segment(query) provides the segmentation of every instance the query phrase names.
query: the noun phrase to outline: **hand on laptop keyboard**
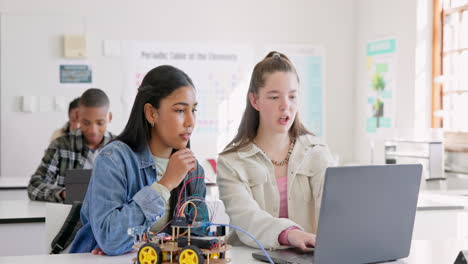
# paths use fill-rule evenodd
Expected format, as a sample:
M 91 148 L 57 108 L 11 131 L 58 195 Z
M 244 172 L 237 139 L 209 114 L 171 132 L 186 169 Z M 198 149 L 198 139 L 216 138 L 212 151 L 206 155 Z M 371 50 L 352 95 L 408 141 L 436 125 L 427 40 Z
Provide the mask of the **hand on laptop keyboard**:
M 291 246 L 297 247 L 298 248 L 304 251 L 311 247 L 315 247 L 316 239 L 316 235 L 314 234 L 308 233 L 298 229 L 293 229 L 288 232 L 288 240 Z

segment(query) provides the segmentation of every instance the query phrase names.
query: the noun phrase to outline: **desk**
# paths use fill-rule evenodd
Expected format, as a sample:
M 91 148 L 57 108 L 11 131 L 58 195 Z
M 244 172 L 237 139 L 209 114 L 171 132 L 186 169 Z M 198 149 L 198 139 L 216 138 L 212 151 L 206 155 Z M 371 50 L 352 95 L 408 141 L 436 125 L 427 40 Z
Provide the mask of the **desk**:
M 9 188 L 26 188 L 28 185 L 30 178 L 20 177 L 16 177 L 0 176 L 0 189 Z
M 47 237 L 45 225 L 46 206 L 46 202 L 35 202 L 27 200 L 22 200 L 6 201 L 0 200 L 0 256 L 15 256 L 24 255 L 43 254 L 47 253 Z M 459 208 L 468 208 L 468 196 L 452 196 L 433 194 L 420 194 L 422 198 L 418 204 L 418 210 L 413 235 L 413 239 L 428 240 L 437 240 L 468 239 L 468 228 L 465 227 L 468 222 L 468 211 Z M 217 216 L 219 222 L 229 222 L 227 215 L 218 213 Z M 220 212 L 224 208 L 221 202 L 217 201 Z M 429 210 L 430 207 L 435 210 Z
M 420 192 L 418 200 L 418 204 L 413 232 L 413 239 L 418 240 L 459 240 L 468 239 L 468 229 L 466 223 L 468 223 L 468 211 L 465 209 L 468 208 L 468 197 L 454 196 L 429 192 Z
M 416 240 L 412 242 L 410 257 L 392 262 L 387 262 L 393 264 L 430 264 L 453 263 L 461 249 L 468 249 L 468 240 L 462 241 L 420 241 Z M 22 256 L 10 257 L 0 257 L 0 264 L 22 264 L 26 263 L 43 264 L 61 264 L 65 263 L 72 264 L 131 264 L 133 259 L 137 253 L 131 253 L 119 256 L 98 256 L 89 254 L 73 254 L 51 255 Z M 251 253 L 259 250 L 245 247 L 235 247 L 228 253 L 228 257 L 232 259 L 232 264 L 264 263 L 253 259 Z
M 0 203 L 0 224 L 15 223 L 26 223 L 41 222 L 45 222 L 45 202 L 41 202 L 26 200 L 2 200 Z
M 21 255 L 44 254 L 46 253 L 46 248 L 45 219 L 45 202 L 38 202 L 26 200 L 14 200 L 6 201 L 0 200 L 0 256 L 13 255 Z
M 426 192 L 420 192 L 418 198 L 417 211 L 425 211 L 448 210 L 463 210 L 468 203 L 468 199 L 463 200 L 463 196 L 461 199 L 455 199 L 456 197 L 445 195 L 439 195 Z
M 0 201 L 7 200 L 29 200 L 27 193 L 27 187 L 29 182 L 29 178 L 19 177 L 10 177 L 0 176 Z

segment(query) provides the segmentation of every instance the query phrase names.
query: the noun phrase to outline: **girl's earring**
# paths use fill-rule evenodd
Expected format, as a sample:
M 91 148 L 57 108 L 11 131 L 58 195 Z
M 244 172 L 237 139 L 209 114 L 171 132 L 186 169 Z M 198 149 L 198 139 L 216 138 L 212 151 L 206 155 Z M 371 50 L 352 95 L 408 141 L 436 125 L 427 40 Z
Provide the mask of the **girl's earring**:
M 154 122 L 152 122 L 150 123 L 152 128 L 154 128 Z

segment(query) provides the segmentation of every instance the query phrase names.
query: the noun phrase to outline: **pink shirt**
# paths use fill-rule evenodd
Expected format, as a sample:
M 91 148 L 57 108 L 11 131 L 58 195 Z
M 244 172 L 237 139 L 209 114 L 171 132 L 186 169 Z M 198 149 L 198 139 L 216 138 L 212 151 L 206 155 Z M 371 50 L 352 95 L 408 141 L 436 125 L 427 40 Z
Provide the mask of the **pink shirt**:
M 282 218 L 288 218 L 288 206 L 287 201 L 288 203 L 287 194 L 287 184 L 288 180 L 287 176 L 282 177 L 276 178 L 276 180 L 280 196 L 280 202 L 279 217 Z
M 280 204 L 279 217 L 282 218 L 288 218 L 288 209 L 287 188 L 287 184 L 288 180 L 287 176 L 283 176 L 285 177 L 276 178 L 276 180 L 280 196 Z M 295 229 L 301 229 L 295 226 L 293 226 L 286 229 L 281 232 L 278 239 L 280 244 L 283 245 L 289 245 L 288 236 L 289 231 Z

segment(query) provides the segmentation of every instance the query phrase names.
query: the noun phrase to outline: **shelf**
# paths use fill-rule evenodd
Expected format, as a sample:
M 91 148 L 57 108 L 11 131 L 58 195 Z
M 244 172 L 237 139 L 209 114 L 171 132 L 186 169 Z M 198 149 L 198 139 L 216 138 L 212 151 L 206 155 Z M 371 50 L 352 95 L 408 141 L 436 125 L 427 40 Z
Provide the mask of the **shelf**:
M 386 152 L 386 156 L 389 157 L 403 157 L 414 158 L 418 158 L 429 159 L 429 157 L 428 155 L 424 155 L 416 153 L 404 153 L 390 152 Z
M 398 158 L 421 159 L 425 159 L 428 161 L 425 166 L 428 171 L 428 176 L 425 180 L 444 180 L 443 148 L 444 144 L 441 140 L 413 140 L 401 138 L 392 139 L 384 140 L 385 150 L 384 154 L 386 163 L 389 164 L 398 164 Z M 422 144 L 427 146 L 423 148 L 419 147 L 405 145 L 403 144 Z
M 384 140 L 385 144 L 394 142 L 395 143 L 407 143 L 424 144 L 442 144 L 442 140 L 419 140 L 401 139 L 393 139 L 391 140 Z

